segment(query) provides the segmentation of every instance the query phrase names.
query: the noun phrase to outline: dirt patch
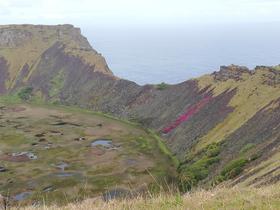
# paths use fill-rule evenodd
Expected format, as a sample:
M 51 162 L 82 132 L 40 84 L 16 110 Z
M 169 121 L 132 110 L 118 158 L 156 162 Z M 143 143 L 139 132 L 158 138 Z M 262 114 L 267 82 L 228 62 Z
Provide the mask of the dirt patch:
M 0 156 L 0 160 L 2 160 L 12 162 L 25 162 L 30 161 L 29 157 L 26 155 L 14 156 L 7 154 Z
M 8 112 L 22 112 L 26 110 L 26 109 L 27 108 L 18 106 L 16 107 L 11 107 L 6 110 Z
M 89 156 L 100 156 L 104 155 L 106 151 L 103 149 L 96 147 L 95 147 L 91 149 L 89 153 Z

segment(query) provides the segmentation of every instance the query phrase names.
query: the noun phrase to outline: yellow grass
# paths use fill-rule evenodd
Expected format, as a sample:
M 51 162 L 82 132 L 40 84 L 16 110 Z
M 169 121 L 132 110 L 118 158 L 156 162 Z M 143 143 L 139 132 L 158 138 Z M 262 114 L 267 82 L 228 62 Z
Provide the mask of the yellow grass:
M 240 81 L 235 81 L 231 79 L 224 81 L 215 82 L 213 76 L 209 75 L 204 76 L 198 79 L 198 82 L 201 89 L 211 85 L 211 88 L 214 88 L 214 97 L 229 89 L 237 88 L 237 92 L 234 96 L 229 103 L 229 106 L 234 108 L 233 112 L 229 114 L 225 120 L 217 125 L 217 126 L 200 139 L 195 149 L 196 152 L 201 150 L 203 148 L 212 143 L 221 141 L 234 132 L 239 128 L 259 111 L 270 103 L 270 102 L 279 98 L 280 86 L 270 86 L 264 83 L 264 75 L 268 75 L 270 74 L 267 70 L 263 69 L 264 70 L 258 70 L 255 74 L 250 76 L 246 72 L 241 76 L 245 79 Z
M 242 176 L 238 177 L 236 180 L 232 180 L 234 181 L 242 180 L 239 185 L 243 186 L 250 185 L 256 186 L 262 182 L 263 181 L 270 178 L 279 176 L 280 174 L 280 170 L 275 170 L 280 167 L 280 148 L 277 148 L 278 152 L 273 155 L 266 160 L 260 163 L 256 166 L 253 166 L 245 170 Z M 263 176 L 266 176 L 266 178 L 260 179 L 259 178 Z M 241 179 L 244 179 L 245 176 L 247 178 L 244 180 Z M 254 174 L 249 174 L 252 173 Z
M 107 66 L 105 59 L 99 54 L 94 51 L 86 51 L 81 48 L 82 36 L 77 38 L 73 40 L 74 33 L 73 30 L 75 29 L 53 27 L 51 26 L 45 26 L 45 29 L 43 30 L 39 27 L 34 26 L 30 25 L 26 26 L 14 25 L 12 26 L 2 26 L 12 29 L 19 29 L 27 31 L 31 33 L 32 37 L 20 45 L 14 48 L 8 47 L 0 47 L 0 57 L 3 56 L 7 60 L 9 67 L 9 80 L 6 81 L 6 88 L 13 88 L 15 84 L 17 78 L 20 74 L 22 69 L 25 64 L 28 64 L 31 69 L 28 76 L 24 79 L 25 81 L 31 76 L 32 72 L 36 69 L 37 65 L 40 61 L 43 53 L 58 41 L 62 43 L 66 46 L 65 50 L 67 54 L 77 57 L 79 57 L 86 63 L 90 65 L 95 66 L 95 71 L 100 71 L 108 75 L 112 75 L 112 73 Z M 60 30 L 61 34 L 58 34 L 58 29 Z
M 99 209 L 114 210 L 133 209 L 154 210 L 159 209 L 196 210 L 208 209 L 219 210 L 228 210 L 251 209 L 258 210 L 273 209 L 278 210 L 280 207 L 280 184 L 275 184 L 275 185 L 259 188 L 249 188 L 235 187 L 231 188 L 219 187 L 212 190 L 198 190 L 184 195 L 163 193 L 155 196 L 151 196 L 147 198 L 140 197 L 135 199 L 114 200 L 109 202 L 104 202 L 101 198 L 89 199 L 79 203 L 73 203 L 63 207 L 52 206 L 32 207 L 18 208 L 22 210 L 33 210 L 37 209 L 48 210 L 53 210 L 57 209 L 64 210 L 79 210 L 90 209 L 95 210 Z

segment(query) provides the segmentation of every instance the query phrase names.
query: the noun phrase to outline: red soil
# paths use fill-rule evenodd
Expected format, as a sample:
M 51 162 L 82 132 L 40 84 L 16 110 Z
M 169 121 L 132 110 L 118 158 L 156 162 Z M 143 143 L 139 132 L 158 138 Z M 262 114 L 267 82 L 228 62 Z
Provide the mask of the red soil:
M 182 123 L 188 120 L 194 115 L 200 111 L 211 99 L 213 97 L 209 96 L 207 96 L 205 97 L 197 103 L 188 108 L 185 113 L 179 116 L 176 120 L 176 121 L 167 126 L 168 127 L 163 128 L 162 132 L 165 134 L 169 133 L 170 132 L 180 125 Z

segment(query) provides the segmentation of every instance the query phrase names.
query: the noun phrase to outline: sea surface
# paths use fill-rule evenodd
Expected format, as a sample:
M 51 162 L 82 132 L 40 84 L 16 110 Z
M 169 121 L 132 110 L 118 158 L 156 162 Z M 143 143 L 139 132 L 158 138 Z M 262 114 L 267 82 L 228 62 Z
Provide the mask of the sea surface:
M 219 24 L 174 26 L 148 27 L 141 26 L 125 27 L 84 27 L 82 32 L 88 39 L 93 47 L 105 57 L 110 68 L 117 76 L 137 82 L 138 84 L 157 83 L 164 82 L 174 84 L 218 70 L 221 65 L 237 64 L 253 68 L 257 65 L 276 65 L 280 64 L 280 23 L 276 23 Z

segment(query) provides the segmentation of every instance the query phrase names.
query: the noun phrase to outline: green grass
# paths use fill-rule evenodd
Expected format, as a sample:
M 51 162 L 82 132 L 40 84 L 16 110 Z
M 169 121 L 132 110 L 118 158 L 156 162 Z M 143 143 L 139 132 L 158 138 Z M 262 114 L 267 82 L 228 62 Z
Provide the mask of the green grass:
M 242 172 L 244 167 L 249 161 L 248 159 L 242 156 L 243 157 L 241 157 L 234 159 L 226 164 L 223 168 L 219 175 L 214 178 L 213 183 L 213 184 L 217 184 L 222 182 L 233 178 L 237 176 Z
M 252 149 L 255 148 L 256 145 L 251 143 L 246 144 L 242 149 L 241 149 L 239 153 L 241 154 L 245 154 L 246 153 Z
M 221 176 L 224 177 L 224 181 L 225 180 L 233 178 L 241 173 L 243 168 L 248 162 L 248 160 L 242 157 L 241 158 L 235 159 L 231 161 L 226 165 L 225 166 L 221 173 Z
M 164 140 L 160 138 L 159 135 L 155 134 L 157 133 L 155 132 L 150 129 L 146 130 L 153 136 L 153 138 L 157 140 L 157 144 L 161 151 L 171 159 L 174 165 L 174 166 L 178 167 L 180 163 L 176 156 L 171 153 L 171 152 L 164 143 L 163 141 Z
M 64 73 L 62 69 L 51 81 L 51 83 L 50 81 L 51 87 L 49 93 L 50 97 L 54 97 L 58 95 L 61 91 L 62 87 L 63 89 L 64 83 Z
M 23 146 L 23 145 L 31 143 L 29 139 L 22 135 L 9 132 L 4 132 L 6 133 L 0 133 L 0 143 L 6 145 L 10 145 L 8 146 L 13 147 L 15 148 Z
M 22 102 L 22 100 L 17 96 L 19 95 L 1 95 L 0 98 L 0 103 L 5 104 L 17 104 Z

